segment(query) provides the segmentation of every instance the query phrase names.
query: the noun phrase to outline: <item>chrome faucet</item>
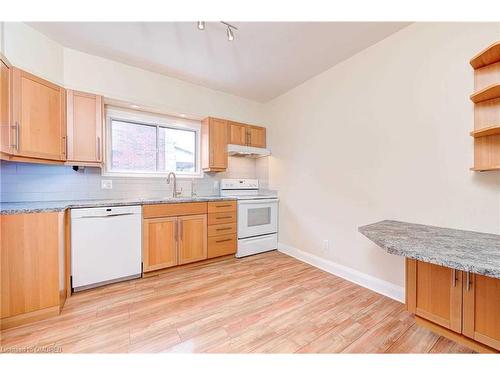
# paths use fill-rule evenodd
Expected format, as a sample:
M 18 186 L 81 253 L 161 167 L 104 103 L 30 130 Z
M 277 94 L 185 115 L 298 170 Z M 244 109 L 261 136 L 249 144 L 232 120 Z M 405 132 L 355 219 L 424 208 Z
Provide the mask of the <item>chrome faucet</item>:
M 180 193 L 180 192 L 177 191 L 177 188 L 176 175 L 174 172 L 170 172 L 167 177 L 167 184 L 170 184 L 171 182 L 171 176 L 173 176 L 173 183 L 172 196 L 173 198 L 177 198 Z

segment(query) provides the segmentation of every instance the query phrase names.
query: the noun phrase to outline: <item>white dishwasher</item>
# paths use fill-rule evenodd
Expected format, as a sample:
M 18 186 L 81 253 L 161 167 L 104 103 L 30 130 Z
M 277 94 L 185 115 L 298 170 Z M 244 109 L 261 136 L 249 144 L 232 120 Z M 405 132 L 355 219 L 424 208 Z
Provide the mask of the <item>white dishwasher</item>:
M 142 270 L 142 206 L 123 206 L 121 207 L 107 207 L 71 209 L 71 259 L 72 287 L 74 291 L 87 289 L 111 283 L 140 277 Z

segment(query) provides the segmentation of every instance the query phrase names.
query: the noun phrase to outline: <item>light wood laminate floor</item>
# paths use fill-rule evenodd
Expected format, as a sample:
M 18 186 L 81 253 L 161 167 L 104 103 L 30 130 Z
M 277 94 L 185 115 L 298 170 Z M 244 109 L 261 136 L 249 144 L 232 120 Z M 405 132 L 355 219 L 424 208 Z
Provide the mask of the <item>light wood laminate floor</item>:
M 179 268 L 148 278 L 115 284 L 76 294 L 69 298 L 60 316 L 3 331 L 1 339 L 3 348 L 55 345 L 65 353 L 88 352 L 150 352 L 279 353 L 465 353 L 471 350 L 415 325 L 413 318 L 400 303 L 275 251 L 242 259 L 231 258 L 212 263 Z

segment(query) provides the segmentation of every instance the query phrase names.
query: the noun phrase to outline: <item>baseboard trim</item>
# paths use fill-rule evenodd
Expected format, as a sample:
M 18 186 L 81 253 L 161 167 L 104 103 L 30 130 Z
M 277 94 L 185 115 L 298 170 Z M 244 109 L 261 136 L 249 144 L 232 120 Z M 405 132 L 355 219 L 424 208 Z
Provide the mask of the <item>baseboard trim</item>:
M 347 280 L 383 295 L 400 302 L 404 303 L 405 299 L 404 287 L 399 286 L 353 269 L 331 261 L 282 243 L 278 243 L 278 251 L 302 261 L 322 270 Z

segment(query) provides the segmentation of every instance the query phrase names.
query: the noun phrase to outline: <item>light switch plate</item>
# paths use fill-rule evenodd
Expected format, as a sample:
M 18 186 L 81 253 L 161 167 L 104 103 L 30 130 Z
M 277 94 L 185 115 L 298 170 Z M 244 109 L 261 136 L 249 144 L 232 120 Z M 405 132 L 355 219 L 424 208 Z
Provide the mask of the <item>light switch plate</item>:
M 112 189 L 112 180 L 101 180 L 101 188 L 104 189 Z

